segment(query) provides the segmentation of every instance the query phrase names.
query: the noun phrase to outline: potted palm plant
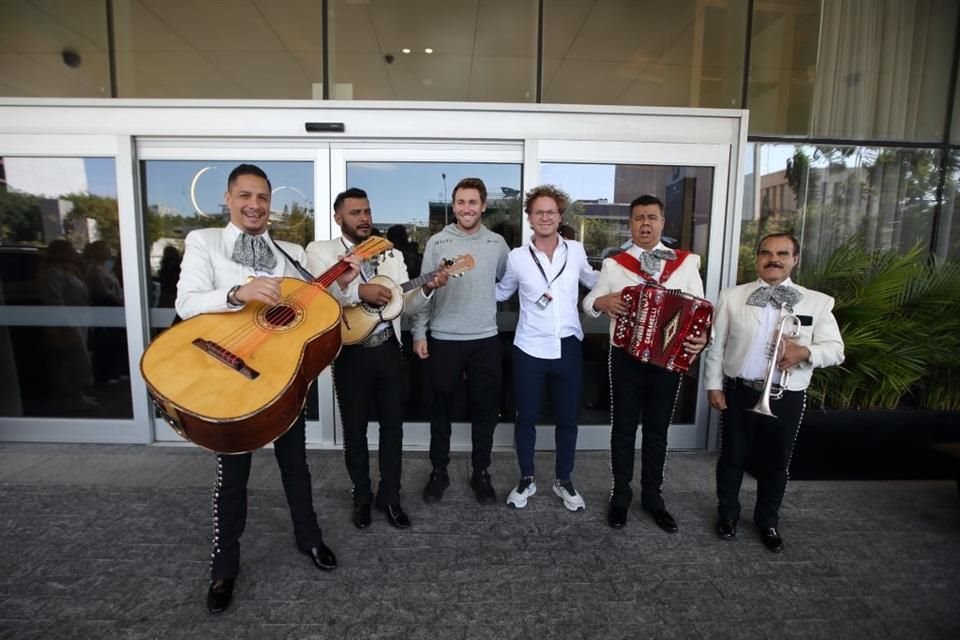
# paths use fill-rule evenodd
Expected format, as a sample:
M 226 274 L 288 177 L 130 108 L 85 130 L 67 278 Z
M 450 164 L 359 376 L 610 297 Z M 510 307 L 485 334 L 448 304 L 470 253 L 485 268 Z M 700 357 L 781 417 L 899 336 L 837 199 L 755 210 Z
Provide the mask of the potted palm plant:
M 960 265 L 933 259 L 918 247 L 905 253 L 864 250 L 858 238 L 852 238 L 805 276 L 803 284 L 835 297 L 834 311 L 844 339 L 846 359 L 842 366 L 816 371 L 808 395 L 808 406 L 791 467 L 792 477 L 925 477 L 950 475 L 946 462 L 930 450 L 932 442 L 960 440 L 960 385 L 957 378 L 960 361 Z

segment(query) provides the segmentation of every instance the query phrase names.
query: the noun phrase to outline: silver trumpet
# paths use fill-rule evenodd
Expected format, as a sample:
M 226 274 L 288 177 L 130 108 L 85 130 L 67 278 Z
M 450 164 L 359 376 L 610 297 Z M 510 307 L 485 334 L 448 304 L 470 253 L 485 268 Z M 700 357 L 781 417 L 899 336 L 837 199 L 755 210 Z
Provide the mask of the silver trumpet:
M 776 416 L 771 410 L 769 401 L 781 398 L 789 377 L 789 370 L 780 371 L 777 367 L 777 363 L 780 358 L 783 338 L 795 338 L 799 336 L 801 324 L 799 318 L 787 310 L 785 305 L 780 305 L 780 316 L 775 337 L 771 342 L 768 348 L 770 360 L 760 399 L 750 411 L 763 415 L 776 418 Z M 774 382 L 776 375 L 779 374 L 779 380 Z

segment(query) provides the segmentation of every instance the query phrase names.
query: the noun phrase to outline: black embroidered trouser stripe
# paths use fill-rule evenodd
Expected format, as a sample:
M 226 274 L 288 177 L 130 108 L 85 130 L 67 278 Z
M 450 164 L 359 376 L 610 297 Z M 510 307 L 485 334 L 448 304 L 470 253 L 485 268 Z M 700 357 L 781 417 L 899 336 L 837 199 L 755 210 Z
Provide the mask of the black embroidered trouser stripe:
M 739 520 L 741 509 L 739 494 L 745 469 L 750 468 L 757 478 L 757 500 L 754 512 L 754 522 L 761 528 L 778 527 L 780 509 L 787 484 L 790 459 L 805 407 L 805 391 L 786 391 L 781 399 L 771 401 L 771 411 L 778 417 L 774 418 L 748 411 L 759 401 L 761 393 L 733 380 L 726 380 L 724 389 L 727 408 L 723 413 L 720 436 L 721 450 L 716 469 L 718 508 L 719 518 Z
M 614 481 L 611 502 L 615 506 L 628 507 L 632 500 L 631 482 L 633 477 L 638 425 L 642 419 L 641 464 L 641 503 L 644 509 L 653 510 L 665 508 L 661 492 L 667 449 L 667 433 L 673 414 L 681 382 L 681 374 L 633 359 L 623 349 L 614 347 L 610 351 L 611 400 L 611 468 Z
M 239 568 L 240 538 L 245 528 L 247 511 L 247 483 L 249 477 L 252 453 L 232 455 L 217 455 L 217 479 L 213 497 L 213 516 L 214 520 L 213 545 L 211 560 L 211 579 L 236 578 Z M 274 454 L 280 469 L 281 479 L 294 526 L 294 533 L 297 547 L 304 552 L 320 543 L 322 539 L 312 500 L 311 478 L 306 459 L 305 436 L 305 421 L 302 414 L 288 431 L 274 442 Z

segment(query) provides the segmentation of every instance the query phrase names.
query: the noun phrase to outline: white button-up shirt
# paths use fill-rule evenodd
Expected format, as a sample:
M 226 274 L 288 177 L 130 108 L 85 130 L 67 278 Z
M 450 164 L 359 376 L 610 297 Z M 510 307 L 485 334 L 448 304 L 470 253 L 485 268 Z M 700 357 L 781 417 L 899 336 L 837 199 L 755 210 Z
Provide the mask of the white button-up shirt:
M 770 349 L 780 318 L 780 309 L 768 303 L 761 311 L 761 323 L 756 333 L 751 347 L 741 369 L 739 377 L 749 380 L 764 380 L 769 369 L 771 356 Z M 792 286 L 792 281 L 788 277 L 782 284 L 786 286 Z M 759 285 L 765 287 L 767 283 L 758 279 Z
M 571 336 L 583 339 L 578 307 L 579 283 L 591 289 L 596 283 L 599 273 L 590 266 L 582 243 L 558 237 L 559 243 L 551 259 L 531 243 L 512 250 L 508 257 L 506 271 L 496 287 L 497 301 L 506 301 L 518 290 L 520 303 L 520 313 L 513 344 L 530 356 L 543 359 L 559 359 L 561 355 L 561 339 Z M 547 293 L 552 300 L 544 307 L 537 304 Z

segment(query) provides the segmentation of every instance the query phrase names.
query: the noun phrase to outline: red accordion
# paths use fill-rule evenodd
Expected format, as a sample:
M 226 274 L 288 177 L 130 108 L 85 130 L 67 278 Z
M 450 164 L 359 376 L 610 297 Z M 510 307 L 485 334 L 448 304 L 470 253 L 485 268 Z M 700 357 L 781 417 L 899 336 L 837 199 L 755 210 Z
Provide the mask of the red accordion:
M 612 341 L 614 345 L 622 348 L 635 359 L 673 371 L 685 372 L 689 369 L 693 357 L 683 349 L 683 341 L 689 336 L 699 334 L 708 330 L 712 322 L 713 306 L 710 302 L 675 289 L 667 289 L 652 283 L 623 288 L 621 295 L 628 308 L 628 313 L 616 320 Z

